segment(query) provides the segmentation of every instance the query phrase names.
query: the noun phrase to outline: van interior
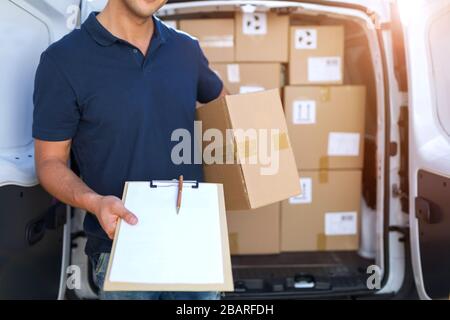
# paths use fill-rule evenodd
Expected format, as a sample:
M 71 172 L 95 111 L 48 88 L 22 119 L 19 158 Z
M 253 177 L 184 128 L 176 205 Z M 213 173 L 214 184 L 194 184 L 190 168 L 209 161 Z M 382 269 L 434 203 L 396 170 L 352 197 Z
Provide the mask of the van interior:
M 291 25 L 342 25 L 345 29 L 345 47 L 344 84 L 353 85 L 364 85 L 367 89 L 366 107 L 363 182 L 361 198 L 360 247 L 357 251 L 290 252 L 266 255 L 232 255 L 232 265 L 236 291 L 222 295 L 224 299 L 238 299 L 344 297 L 365 296 L 373 294 L 374 290 L 369 290 L 366 284 L 368 266 L 375 264 L 382 254 L 382 249 L 376 242 L 376 225 L 382 221 L 382 212 L 377 211 L 377 193 L 383 178 L 377 165 L 377 126 L 378 98 L 375 76 L 373 56 L 364 23 L 358 20 L 336 14 L 326 14 L 322 12 L 306 11 L 299 8 L 280 7 L 269 9 L 280 15 L 289 15 Z M 232 6 L 205 6 L 179 9 L 174 12 L 161 12 L 160 16 L 162 20 L 233 18 L 237 8 Z M 72 259 L 77 259 L 76 263 L 85 264 L 88 269 L 90 268 L 80 252 L 84 247 L 84 240 L 81 227 L 82 215 L 75 215 L 77 221 L 72 227 L 74 235 L 72 250 Z M 81 294 L 87 296 L 95 294 L 95 292 L 85 292 Z
M 366 91 L 364 150 L 364 166 L 362 173 L 361 203 L 359 225 L 359 249 L 352 251 L 327 251 L 293 252 L 265 255 L 236 255 L 231 257 L 236 291 L 223 294 L 224 299 L 347 298 L 372 297 L 376 290 L 369 289 L 366 283 L 368 266 L 377 265 L 381 267 L 384 281 L 390 270 L 388 234 L 389 206 L 391 199 L 389 180 L 389 117 L 387 73 L 378 32 L 375 28 L 376 22 L 369 13 L 337 6 L 315 5 L 316 1 L 257 1 L 256 11 L 269 11 L 289 16 L 291 25 L 339 25 L 345 28 L 344 85 L 365 85 Z M 33 155 L 31 133 L 32 105 L 30 101 L 23 101 L 24 91 L 16 89 L 25 83 L 27 88 L 26 95 L 32 96 L 32 76 L 39 60 L 39 55 L 48 45 L 51 40 L 45 25 L 32 21 L 32 15 L 7 0 L 0 5 L 10 17 L 7 26 L 21 24 L 21 38 L 25 34 L 28 41 L 21 42 L 22 50 L 17 50 L 16 41 L 12 41 L 2 51 L 12 56 L 23 55 L 16 59 L 4 71 L 12 80 L 0 88 L 1 110 L 3 105 L 22 105 L 27 108 L 8 108 L 8 117 L 0 121 L 9 132 L 4 133 L 0 124 L 0 164 L 9 163 L 22 167 L 31 176 L 17 186 L 2 183 L 16 180 L 9 177 L 0 177 L 0 202 L 8 204 L 2 209 L 9 214 L 0 215 L 0 225 L 12 225 L 11 219 L 15 219 L 12 227 L 0 234 L 0 244 L 3 251 L 0 257 L 0 297 L 25 298 L 54 298 L 59 291 L 59 299 L 96 299 L 98 290 L 94 285 L 92 267 L 84 252 L 86 238 L 83 229 L 84 212 L 76 208 L 69 208 L 58 203 L 39 186 L 33 174 Z M 208 1 L 184 2 L 175 7 L 168 3 L 158 14 L 162 20 L 233 18 L 236 12 L 244 9 L 240 1 Z M 73 265 L 80 266 L 81 288 L 66 289 L 67 267 Z M 2 140 L 3 136 L 23 137 L 15 146 Z M 65 8 L 59 8 L 61 17 L 58 23 L 65 26 Z M 82 22 L 87 15 L 87 7 L 81 6 Z M 19 126 L 9 127 L 23 118 L 28 119 Z M 50 7 L 51 17 L 58 17 L 57 10 Z M 32 284 L 37 292 L 26 292 Z M 77 172 L 76 164 L 72 161 L 73 169 Z M 14 283 L 4 280 L 8 278 L 14 279 Z M 406 191 L 407 182 L 401 189 Z M 39 6 L 49 6 L 43 2 Z M 26 230 L 25 238 L 21 230 Z

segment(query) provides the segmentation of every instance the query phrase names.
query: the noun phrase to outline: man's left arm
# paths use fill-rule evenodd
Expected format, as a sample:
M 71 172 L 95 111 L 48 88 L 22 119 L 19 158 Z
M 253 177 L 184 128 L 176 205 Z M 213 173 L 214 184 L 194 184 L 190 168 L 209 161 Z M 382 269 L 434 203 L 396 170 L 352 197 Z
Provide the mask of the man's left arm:
M 218 75 L 209 67 L 209 63 L 197 41 L 199 62 L 198 65 L 199 67 L 197 91 L 197 101 L 203 104 L 224 96 L 228 94 L 227 90 L 224 86 L 222 81 Z

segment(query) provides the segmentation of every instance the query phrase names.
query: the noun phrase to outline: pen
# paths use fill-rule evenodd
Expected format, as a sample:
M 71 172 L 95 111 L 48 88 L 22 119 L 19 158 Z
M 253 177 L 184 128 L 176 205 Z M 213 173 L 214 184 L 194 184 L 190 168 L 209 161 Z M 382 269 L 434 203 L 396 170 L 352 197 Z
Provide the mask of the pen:
M 183 182 L 183 176 L 182 174 L 179 178 L 178 183 L 178 187 L 177 204 L 176 209 L 178 215 L 181 205 L 182 196 Z

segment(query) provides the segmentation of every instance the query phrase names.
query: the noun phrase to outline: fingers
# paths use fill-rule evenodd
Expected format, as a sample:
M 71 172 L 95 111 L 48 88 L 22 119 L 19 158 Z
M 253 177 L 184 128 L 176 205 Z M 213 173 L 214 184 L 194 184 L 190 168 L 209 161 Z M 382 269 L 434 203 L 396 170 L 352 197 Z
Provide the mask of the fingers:
M 119 199 L 115 197 L 109 196 L 111 197 L 105 197 L 102 199 L 103 203 L 101 211 L 96 215 L 103 229 L 111 240 L 115 237 L 115 232 L 119 218 L 123 219 L 127 223 L 131 225 L 135 225 L 138 223 L 138 219 L 134 214 L 124 207 L 123 202 Z
M 115 212 L 117 216 L 121 218 L 131 225 L 136 225 L 138 222 L 138 220 L 136 216 L 131 212 L 123 206 L 123 204 L 119 205 L 116 212 Z
M 111 240 L 113 240 L 115 235 L 115 231 L 117 224 L 117 220 L 116 220 L 111 227 L 109 231 L 107 231 L 105 230 L 108 236 Z

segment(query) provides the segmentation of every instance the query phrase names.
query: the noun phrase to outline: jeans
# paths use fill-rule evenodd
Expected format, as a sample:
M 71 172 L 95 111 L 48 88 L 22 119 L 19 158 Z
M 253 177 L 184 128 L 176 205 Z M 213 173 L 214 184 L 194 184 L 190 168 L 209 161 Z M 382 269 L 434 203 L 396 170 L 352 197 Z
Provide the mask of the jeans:
M 219 300 L 221 295 L 217 292 L 168 292 L 124 291 L 103 291 L 103 286 L 105 278 L 110 255 L 109 253 L 102 253 L 93 257 L 90 257 L 94 267 L 94 280 L 99 289 L 99 298 L 102 300 Z

